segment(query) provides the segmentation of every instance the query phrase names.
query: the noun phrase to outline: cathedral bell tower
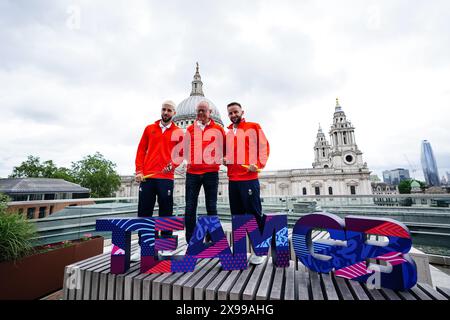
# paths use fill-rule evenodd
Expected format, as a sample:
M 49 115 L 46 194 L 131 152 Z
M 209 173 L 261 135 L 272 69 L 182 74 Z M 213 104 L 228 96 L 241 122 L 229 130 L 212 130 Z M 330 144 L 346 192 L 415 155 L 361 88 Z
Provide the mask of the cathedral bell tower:
M 315 162 L 312 164 L 313 168 L 330 168 L 331 166 L 330 155 L 330 145 L 326 138 L 325 134 L 322 131 L 320 124 L 319 125 L 319 130 L 318 128 L 317 138 L 314 147 Z
M 203 82 L 201 81 L 201 77 L 199 71 L 199 65 L 197 61 L 196 66 L 196 72 L 194 76 L 194 78 L 192 82 L 192 88 L 190 96 L 204 96 L 203 89 L 202 91 Z
M 336 104 L 333 119 L 333 123 L 330 129 L 331 151 L 331 158 L 332 166 L 336 169 L 356 169 L 365 167 L 362 158 L 362 153 L 357 147 L 355 138 L 354 129 L 355 129 L 349 120 L 347 120 L 346 116 L 339 103 L 338 97 L 336 99 Z

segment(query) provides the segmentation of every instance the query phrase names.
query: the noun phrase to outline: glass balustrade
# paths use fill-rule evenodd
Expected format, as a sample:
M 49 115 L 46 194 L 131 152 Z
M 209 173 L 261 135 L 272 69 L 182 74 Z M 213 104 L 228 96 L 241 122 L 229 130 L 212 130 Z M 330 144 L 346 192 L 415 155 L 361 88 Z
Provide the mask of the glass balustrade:
M 443 194 L 439 195 L 424 194 L 420 195 L 352 195 L 344 196 L 332 195 L 288 196 L 262 197 L 263 213 L 284 212 L 288 214 L 288 221 L 291 229 L 300 217 L 308 213 L 324 211 L 343 217 L 350 215 L 391 218 L 404 223 L 409 229 L 413 237 L 413 246 L 427 253 L 450 256 L 450 195 Z M 29 222 L 35 224 L 38 232 L 35 244 L 45 244 L 97 235 L 101 235 L 110 239 L 111 233 L 101 233 L 95 231 L 95 221 L 100 218 L 137 217 L 137 197 L 126 198 L 77 199 L 77 205 L 66 205 L 62 210 L 47 212 L 47 217 L 30 219 Z M 228 197 L 220 196 L 217 201 L 218 213 L 222 222 L 227 223 L 231 222 Z M 27 201 L 27 206 L 36 205 L 36 214 L 29 218 L 39 217 L 39 208 L 44 207 L 60 208 L 65 200 L 43 200 L 39 201 Z M 178 216 L 184 216 L 185 201 L 184 196 L 176 196 L 174 200 L 174 214 Z M 204 197 L 199 197 L 198 215 L 206 214 Z M 17 211 L 27 215 L 28 210 L 19 210 L 18 202 L 9 202 L 12 211 L 17 206 Z M 154 216 L 158 215 L 158 204 L 155 205 Z

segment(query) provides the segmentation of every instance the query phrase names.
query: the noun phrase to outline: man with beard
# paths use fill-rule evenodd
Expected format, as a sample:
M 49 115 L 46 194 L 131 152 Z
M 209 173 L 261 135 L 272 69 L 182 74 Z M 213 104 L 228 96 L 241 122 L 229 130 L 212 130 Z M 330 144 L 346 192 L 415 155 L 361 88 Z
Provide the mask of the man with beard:
M 259 124 L 247 121 L 243 118 L 244 112 L 240 104 L 235 101 L 227 105 L 228 116 L 232 123 L 228 128 L 229 130 L 226 136 L 226 149 L 225 164 L 227 165 L 229 181 L 229 194 L 230 210 L 232 215 L 254 214 L 260 228 L 262 227 L 262 209 L 260 195 L 260 186 L 257 173 L 265 167 L 269 154 L 269 144 Z M 253 254 L 248 261 L 252 264 L 260 264 L 265 261 L 265 257 L 257 256 Z
M 168 101 L 163 102 L 161 110 L 161 119 L 147 126 L 144 131 L 138 146 L 135 163 L 136 167 L 135 179 L 139 184 L 138 217 L 152 217 L 156 199 L 157 199 L 159 208 L 159 217 L 173 216 L 173 204 L 174 170 L 180 163 L 173 163 L 172 158 L 172 153 L 173 149 L 179 142 L 171 139 L 176 130 L 182 130 L 172 122 L 172 117 L 176 114 L 174 101 Z M 140 258 L 140 250 L 131 256 L 131 261 L 138 261 Z M 172 231 L 161 231 L 161 237 L 168 237 L 172 236 Z M 171 252 L 163 252 L 162 255 L 167 255 Z

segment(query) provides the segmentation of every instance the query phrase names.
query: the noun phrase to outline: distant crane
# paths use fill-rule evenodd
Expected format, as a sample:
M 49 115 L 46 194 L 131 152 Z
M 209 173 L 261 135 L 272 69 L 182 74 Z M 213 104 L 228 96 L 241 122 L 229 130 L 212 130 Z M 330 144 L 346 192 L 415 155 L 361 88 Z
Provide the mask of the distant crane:
M 415 179 L 415 173 L 417 170 L 416 168 L 418 167 L 416 166 L 413 167 L 413 166 L 406 155 L 407 154 L 403 154 L 405 158 L 409 165 L 410 169 L 412 173 L 412 179 Z

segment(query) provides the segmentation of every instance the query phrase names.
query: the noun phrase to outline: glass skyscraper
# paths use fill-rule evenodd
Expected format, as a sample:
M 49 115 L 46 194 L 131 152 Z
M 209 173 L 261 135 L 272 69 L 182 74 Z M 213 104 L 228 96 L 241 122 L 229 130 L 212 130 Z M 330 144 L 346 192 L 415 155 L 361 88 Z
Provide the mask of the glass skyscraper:
M 398 185 L 400 182 L 405 180 L 410 179 L 409 170 L 401 168 L 397 168 L 397 169 L 382 171 L 383 177 L 383 181 L 388 184 L 394 185 Z
M 431 144 L 426 140 L 422 140 L 421 156 L 421 160 L 423 171 L 424 176 L 427 184 L 433 186 L 440 186 L 440 181 L 436 161 L 432 149 Z

